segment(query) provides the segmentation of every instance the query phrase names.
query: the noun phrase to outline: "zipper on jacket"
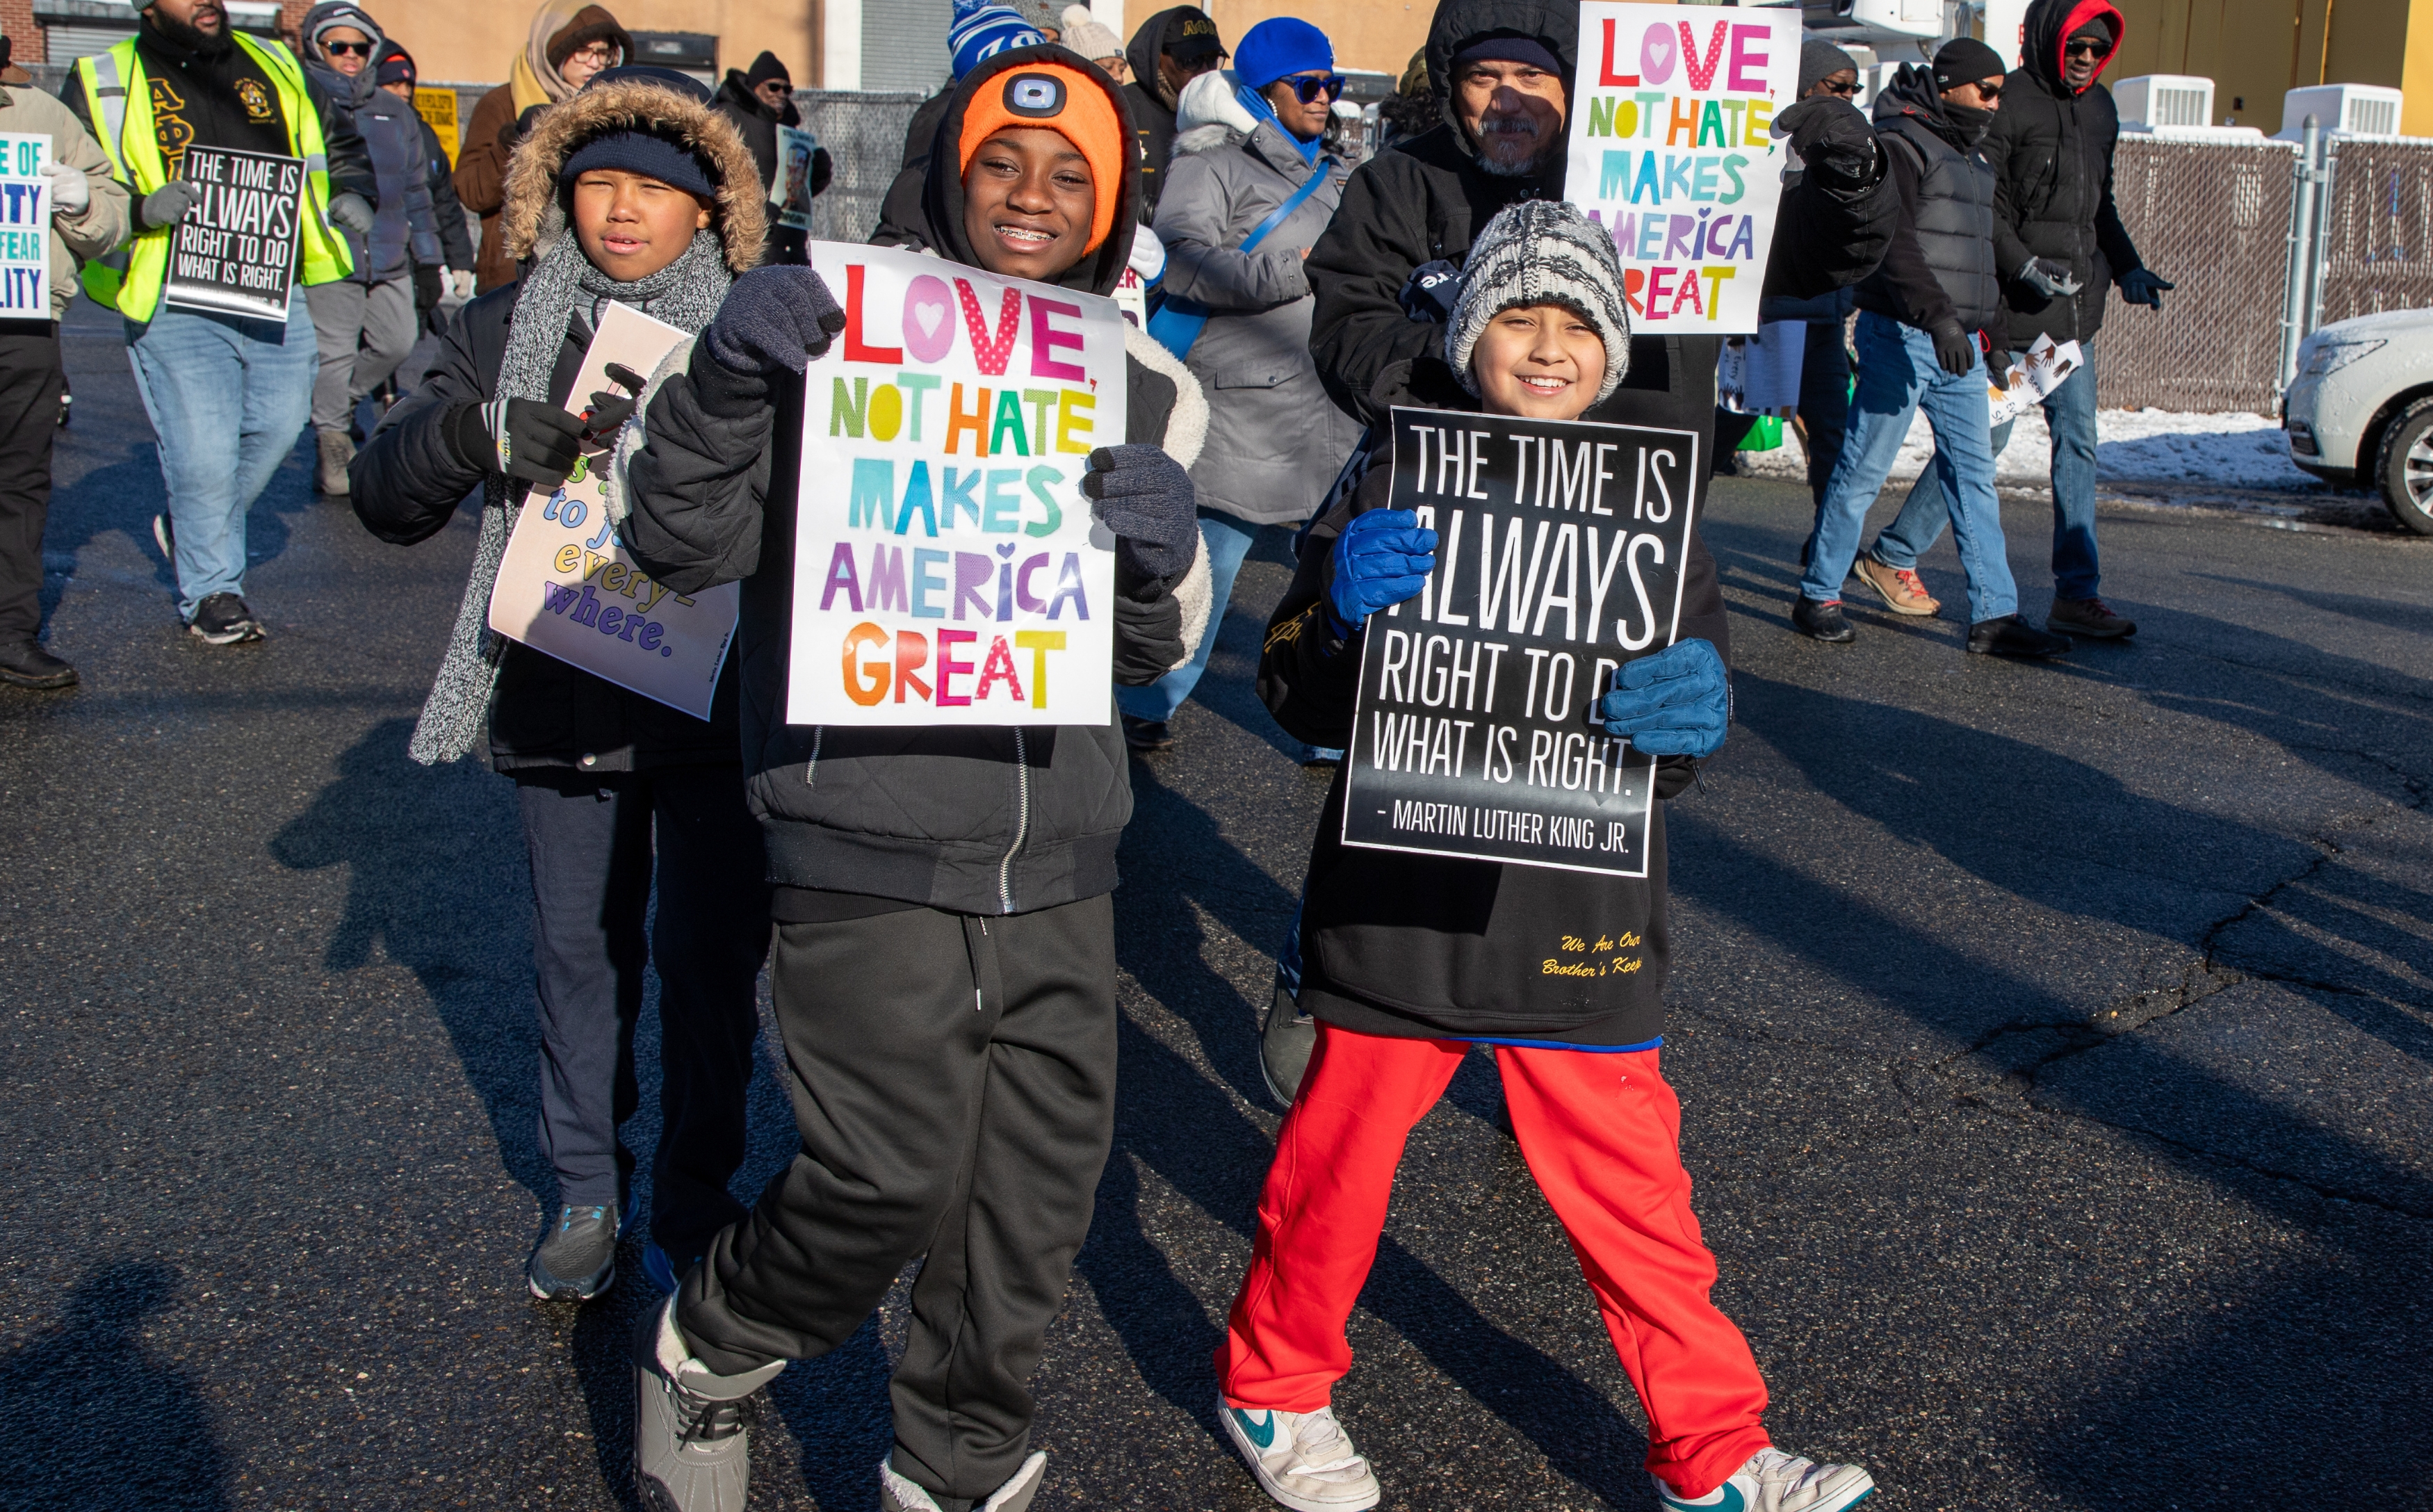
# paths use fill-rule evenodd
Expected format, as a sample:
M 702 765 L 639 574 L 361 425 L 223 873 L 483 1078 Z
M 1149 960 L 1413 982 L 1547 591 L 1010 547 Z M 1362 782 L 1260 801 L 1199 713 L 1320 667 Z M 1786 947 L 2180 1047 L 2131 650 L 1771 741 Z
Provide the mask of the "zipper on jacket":
M 806 787 L 810 788 L 815 786 L 816 770 L 825 730 L 825 726 L 815 726 L 813 743 L 806 767 Z
M 1011 883 L 1011 867 L 1027 836 L 1028 811 L 1028 777 L 1025 743 L 1021 727 L 1012 729 L 1016 755 L 1015 769 L 1017 787 L 1017 814 L 1012 841 L 1000 862 L 1000 896 L 1001 911 L 1010 915 L 1014 909 Z

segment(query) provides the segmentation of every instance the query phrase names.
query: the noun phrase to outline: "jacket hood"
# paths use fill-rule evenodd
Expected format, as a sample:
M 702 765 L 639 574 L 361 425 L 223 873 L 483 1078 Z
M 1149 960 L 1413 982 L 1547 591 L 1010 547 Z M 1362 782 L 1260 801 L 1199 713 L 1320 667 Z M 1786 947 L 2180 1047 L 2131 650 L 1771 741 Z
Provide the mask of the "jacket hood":
M 1543 43 L 1559 59 L 1567 79 L 1576 74 L 1578 9 L 1575 0 L 1441 0 L 1433 17 L 1423 51 L 1427 79 L 1441 119 L 1451 126 L 1464 154 L 1475 154 L 1452 104 L 1452 59 L 1472 42 L 1497 36 L 1529 38 Z M 1573 111 L 1566 99 L 1566 124 Z
M 1180 5 L 1154 13 L 1135 31 L 1124 53 L 1132 77 L 1148 93 L 1172 110 L 1179 102 L 1168 94 L 1157 62 L 1167 40 L 1169 28 L 1188 17 L 1204 17 L 1204 12 L 1196 5 Z
M 1210 126 L 1229 127 L 1247 138 L 1260 123 L 1235 96 L 1239 76 L 1230 69 L 1218 69 L 1202 75 L 1184 85 L 1177 110 L 1176 127 L 1179 134 Z
M 2125 27 L 2124 16 L 2109 0 L 2034 0 L 2022 22 L 2021 69 L 2059 97 L 2067 98 L 2084 91 L 2072 91 L 2064 81 L 2064 42 L 2091 21 L 2107 20 L 2113 39 L 2111 49 L 2099 61 L 2089 88 L 2118 53 Z
M 1925 65 L 1906 64 L 1878 93 L 1872 108 L 1873 120 L 1880 126 L 1906 116 L 1916 120 L 1965 156 L 1974 145 L 1948 112 L 1929 69 Z
M 726 106 L 751 116 L 776 124 L 791 126 L 798 124 L 800 117 L 791 99 L 783 110 L 772 109 L 758 96 L 741 69 L 730 68 L 712 99 L 713 106 Z
M 318 85 L 337 102 L 350 108 L 363 106 L 376 90 L 376 66 L 379 57 L 386 51 L 387 38 L 368 14 L 358 6 L 340 0 L 326 0 L 307 11 L 298 28 L 302 60 Z M 319 34 L 325 29 L 343 25 L 366 32 L 374 49 L 362 69 L 351 77 L 333 69 L 319 42 Z
M 639 79 L 598 84 L 541 111 L 508 162 L 500 223 L 507 256 L 520 262 L 565 232 L 566 220 L 556 181 L 558 171 L 578 147 L 601 135 L 629 130 L 649 132 L 699 154 L 713 169 L 719 186 L 710 228 L 723 239 L 727 266 L 740 274 L 758 261 L 766 233 L 765 189 L 757 165 L 734 125 L 707 105 Z
M 1056 281 L 1061 287 L 1104 296 L 1112 295 L 1128 263 L 1133 241 L 1129 229 L 1138 221 L 1141 194 L 1136 153 L 1131 150 L 1134 124 L 1122 90 L 1087 60 L 1059 44 L 1048 43 L 1006 50 L 985 59 L 954 87 L 924 166 L 919 222 L 904 229 L 948 261 L 982 268 L 963 229 L 964 197 L 958 151 L 969 102 L 999 76 L 1037 63 L 1055 62 L 1083 75 L 1112 101 L 1124 140 L 1121 156 L 1127 166 L 1117 186 L 1113 224 L 1116 230 Z

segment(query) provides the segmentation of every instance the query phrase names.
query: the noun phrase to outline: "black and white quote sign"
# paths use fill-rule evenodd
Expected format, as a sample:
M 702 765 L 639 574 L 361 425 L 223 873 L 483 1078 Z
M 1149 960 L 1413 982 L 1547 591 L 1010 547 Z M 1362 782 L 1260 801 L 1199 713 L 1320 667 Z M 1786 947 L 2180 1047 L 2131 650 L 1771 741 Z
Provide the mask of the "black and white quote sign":
M 202 199 L 174 229 L 165 301 L 181 308 L 285 321 L 295 267 L 304 167 L 301 159 L 196 145 L 188 148 L 179 176 L 201 190 Z
M 1439 537 L 1436 569 L 1419 597 L 1368 619 L 1354 733 L 1347 762 L 1344 844 L 1643 877 L 1646 874 L 1653 760 L 1606 734 L 1591 709 L 1621 664 L 1673 643 L 1677 628 L 1699 446 L 1693 432 L 1394 409 L 1391 508 L 1414 511 Z

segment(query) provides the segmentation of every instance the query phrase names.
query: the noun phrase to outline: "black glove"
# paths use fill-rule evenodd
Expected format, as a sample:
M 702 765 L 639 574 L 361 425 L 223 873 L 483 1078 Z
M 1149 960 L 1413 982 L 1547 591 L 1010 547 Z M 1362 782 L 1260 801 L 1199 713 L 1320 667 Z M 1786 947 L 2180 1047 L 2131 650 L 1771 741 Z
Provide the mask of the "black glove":
M 2075 295 L 2083 287 L 2067 265 L 2053 260 L 2033 256 L 2017 272 L 2016 279 L 2049 298 L 2061 297 Z
M 810 164 L 808 179 L 811 194 L 815 196 L 825 191 L 833 179 L 833 160 L 825 147 L 816 147 Z
M 640 393 L 648 382 L 643 376 L 621 365 L 608 364 L 604 375 L 624 393 L 612 390 L 594 391 L 579 416 L 584 452 L 597 454 L 612 446 L 618 433 L 635 413 Z
M 1829 187 L 1848 191 L 1868 187 L 1880 179 L 1882 170 L 1881 149 L 1866 118 L 1853 104 L 1836 97 L 1821 95 L 1798 102 L 1774 117 L 1771 130 L 1776 137 L 1789 137 L 1791 146 L 1811 171 L 1820 173 Z
M 1176 578 L 1189 568 L 1199 543 L 1195 485 L 1182 467 L 1155 445 L 1131 444 L 1093 450 L 1080 487 L 1096 504 L 1092 515 L 1117 535 L 1117 566 L 1132 578 Z
M 553 491 L 570 475 L 582 450 L 584 423 L 579 417 L 545 401 L 519 398 L 461 406 L 448 427 L 451 443 L 462 461 L 485 472 L 502 472 L 509 480 L 523 480 Z
M 2127 303 L 2145 305 L 2158 312 L 2161 307 L 2160 293 L 2174 289 L 2176 285 L 2141 267 L 2122 275 L 2118 281 Z
M 1930 329 L 1937 361 L 1946 372 L 1954 376 L 1965 376 L 1975 368 L 1980 354 L 1975 336 L 1962 329 L 1956 319 L 1946 317 Z
M 1462 285 L 1459 270 L 1452 261 L 1438 259 L 1415 268 L 1399 292 L 1397 300 L 1406 316 L 1413 321 L 1450 323 Z
M 806 265 L 779 265 L 756 268 L 736 280 L 705 333 L 704 346 L 719 365 L 738 374 L 772 375 L 780 369 L 800 375 L 810 361 L 824 355 L 845 324 L 845 315 L 817 273 Z
M 198 187 L 184 179 L 170 179 L 159 189 L 145 196 L 140 205 L 140 214 L 145 228 L 157 228 L 178 224 L 200 202 L 203 194 Z
M 417 263 L 413 265 L 411 274 L 415 307 L 418 314 L 426 316 L 438 306 L 445 288 L 443 270 L 439 265 Z

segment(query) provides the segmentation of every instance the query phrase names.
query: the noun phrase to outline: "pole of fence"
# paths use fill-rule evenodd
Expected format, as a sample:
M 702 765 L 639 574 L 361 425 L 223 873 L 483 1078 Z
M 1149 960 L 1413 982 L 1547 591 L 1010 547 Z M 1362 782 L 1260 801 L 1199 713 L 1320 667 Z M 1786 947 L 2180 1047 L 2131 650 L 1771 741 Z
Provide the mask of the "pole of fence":
M 2318 118 L 2311 113 L 2305 117 L 2290 221 L 2288 262 L 2283 322 L 2279 386 L 2285 394 L 2296 376 L 2298 353 L 2311 312 L 2313 246 L 2316 234 L 2317 154 L 2319 131 Z

